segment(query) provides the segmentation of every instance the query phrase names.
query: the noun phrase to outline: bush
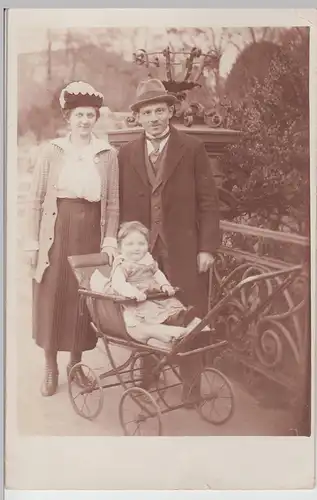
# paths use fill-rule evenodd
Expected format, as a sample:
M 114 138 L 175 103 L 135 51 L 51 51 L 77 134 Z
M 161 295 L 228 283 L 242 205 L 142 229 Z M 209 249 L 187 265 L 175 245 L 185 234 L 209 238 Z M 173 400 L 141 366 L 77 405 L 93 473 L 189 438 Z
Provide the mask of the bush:
M 289 230 L 307 235 L 309 231 L 309 73 L 308 69 L 309 53 L 309 44 L 308 31 L 300 31 L 295 28 L 287 32 L 280 46 L 269 42 L 262 42 L 251 44 L 239 56 L 228 77 L 226 84 L 226 100 L 222 103 L 226 111 L 226 127 L 242 130 L 242 138 L 237 144 L 229 146 L 225 154 L 221 159 L 221 166 L 226 178 L 224 187 L 232 191 L 239 200 L 238 216 L 246 215 L 260 226 L 278 230 Z

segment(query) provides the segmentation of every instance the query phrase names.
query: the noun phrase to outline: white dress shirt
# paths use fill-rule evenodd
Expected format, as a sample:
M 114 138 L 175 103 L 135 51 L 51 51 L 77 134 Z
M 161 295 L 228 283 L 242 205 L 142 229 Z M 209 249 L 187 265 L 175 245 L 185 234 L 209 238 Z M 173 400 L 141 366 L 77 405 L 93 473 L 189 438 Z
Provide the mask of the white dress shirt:
M 64 163 L 57 184 L 57 196 L 60 198 L 82 198 L 92 202 L 98 202 L 101 198 L 101 179 L 95 162 L 94 145 L 94 137 L 87 146 L 79 149 L 74 147 L 69 140 L 69 147 L 65 150 Z
M 160 138 L 158 137 L 154 137 L 147 134 L 146 137 L 147 150 L 148 156 L 152 153 L 155 149 L 152 143 L 151 144 L 151 139 L 155 140 Z M 159 152 L 160 154 L 167 143 L 170 136 L 169 134 L 167 137 L 160 142 L 159 147 Z M 163 136 L 168 133 L 169 129 L 169 127 L 167 127 L 163 133 L 160 135 Z

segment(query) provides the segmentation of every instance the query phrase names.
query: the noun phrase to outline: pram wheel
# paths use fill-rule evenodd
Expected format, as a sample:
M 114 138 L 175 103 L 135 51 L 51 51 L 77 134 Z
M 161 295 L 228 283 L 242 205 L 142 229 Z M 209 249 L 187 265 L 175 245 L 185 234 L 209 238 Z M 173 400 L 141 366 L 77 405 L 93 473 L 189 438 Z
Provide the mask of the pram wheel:
M 126 390 L 122 396 L 119 406 L 119 416 L 121 425 L 125 435 L 128 436 L 156 436 L 162 434 L 162 430 L 161 413 L 159 407 L 151 394 L 142 388 L 133 387 Z
M 68 382 L 68 390 L 71 403 L 77 414 L 86 419 L 91 420 L 98 416 L 103 406 L 103 389 L 98 375 L 88 366 L 82 363 L 75 364 L 69 373 Z M 87 381 L 86 387 L 79 387 L 74 376 L 79 367 L 84 374 Z
M 200 399 L 194 402 L 197 411 L 202 418 L 208 422 L 218 425 L 224 424 L 226 422 L 232 417 L 234 410 L 234 394 L 232 386 L 227 377 L 220 371 L 214 368 L 206 368 L 196 376 L 191 386 L 189 393 L 189 398 L 197 387 L 200 379 Z

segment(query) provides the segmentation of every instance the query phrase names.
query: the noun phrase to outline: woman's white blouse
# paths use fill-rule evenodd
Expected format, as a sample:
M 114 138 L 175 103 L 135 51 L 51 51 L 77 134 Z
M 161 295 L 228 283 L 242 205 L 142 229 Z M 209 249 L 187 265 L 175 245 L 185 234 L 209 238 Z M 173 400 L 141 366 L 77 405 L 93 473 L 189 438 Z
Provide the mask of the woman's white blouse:
M 63 165 L 59 177 L 57 185 L 57 197 L 62 198 L 82 198 L 92 202 L 100 201 L 101 197 L 101 180 L 96 163 L 93 145 L 93 140 L 90 144 L 80 149 L 74 147 L 70 141 L 69 146 L 65 152 Z

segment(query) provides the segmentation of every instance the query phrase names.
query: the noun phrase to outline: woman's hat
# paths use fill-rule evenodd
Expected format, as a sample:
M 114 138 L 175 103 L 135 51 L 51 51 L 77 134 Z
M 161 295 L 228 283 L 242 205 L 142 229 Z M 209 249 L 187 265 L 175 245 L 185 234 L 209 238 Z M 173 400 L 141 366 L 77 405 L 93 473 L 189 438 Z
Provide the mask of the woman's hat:
M 78 82 L 73 82 L 66 86 L 61 92 L 59 100 L 62 110 L 68 110 L 73 109 L 77 107 L 83 107 L 87 106 L 89 107 L 100 108 L 103 104 L 103 94 L 95 90 L 92 86 L 87 83 L 80 81 L 76 81 Z
M 136 101 L 129 107 L 133 111 L 138 111 L 141 106 L 153 103 L 162 101 L 168 103 L 166 104 L 172 105 L 177 102 L 177 98 L 173 95 L 167 92 L 163 84 L 160 80 L 156 79 L 148 79 L 150 80 L 141 81 L 138 86 L 136 92 Z

